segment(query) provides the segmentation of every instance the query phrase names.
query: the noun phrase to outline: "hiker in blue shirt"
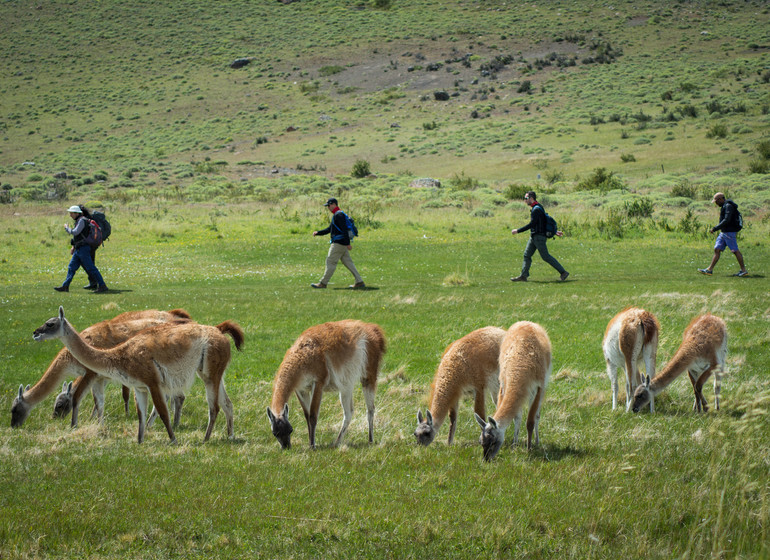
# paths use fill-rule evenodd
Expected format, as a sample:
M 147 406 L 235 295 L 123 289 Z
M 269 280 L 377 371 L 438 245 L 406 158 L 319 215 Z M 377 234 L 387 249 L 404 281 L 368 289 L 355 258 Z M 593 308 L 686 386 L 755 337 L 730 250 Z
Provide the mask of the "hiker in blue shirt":
M 329 198 L 324 206 L 332 213 L 332 219 L 330 225 L 325 229 L 313 232 L 313 236 L 331 234 L 330 246 L 326 260 L 326 267 L 324 275 L 319 282 L 311 284 L 312 288 L 322 289 L 326 288 L 340 260 L 350 271 L 354 277 L 354 284 L 348 287 L 355 290 L 365 288 L 365 283 L 356 268 L 350 255 L 352 247 L 349 235 L 346 215 L 341 211 L 335 198 Z
M 528 278 L 533 256 L 536 250 L 539 251 L 541 258 L 560 273 L 560 281 L 565 281 L 569 274 L 555 258 L 549 254 L 547 247 L 546 226 L 546 214 L 541 204 L 537 202 L 535 191 L 530 191 L 525 194 L 524 201 L 531 209 L 531 220 L 528 224 L 517 229 L 511 230 L 512 236 L 527 230 L 531 230 L 531 235 L 528 243 L 525 249 L 522 270 L 519 276 L 510 279 L 514 282 L 525 282 Z M 563 232 L 558 231 L 554 234 L 559 237 L 563 236 Z
M 96 287 L 95 292 L 100 293 L 109 291 L 99 271 L 92 260 L 91 248 L 86 241 L 91 227 L 89 218 L 84 214 L 84 210 L 80 206 L 74 205 L 67 209 L 75 224 L 71 229 L 66 223 L 64 229 L 73 236 L 71 243 L 72 247 L 71 252 L 72 256 L 68 267 L 66 279 L 61 286 L 53 287 L 58 292 L 67 292 L 77 270 L 82 266 L 90 278 L 96 281 Z

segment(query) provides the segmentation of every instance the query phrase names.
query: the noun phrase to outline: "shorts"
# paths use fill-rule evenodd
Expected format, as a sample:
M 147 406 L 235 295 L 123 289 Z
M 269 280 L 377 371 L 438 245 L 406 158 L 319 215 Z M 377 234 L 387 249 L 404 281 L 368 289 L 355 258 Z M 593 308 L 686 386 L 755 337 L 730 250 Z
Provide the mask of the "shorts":
M 716 250 L 723 251 L 727 247 L 733 252 L 738 252 L 737 237 L 736 232 L 720 232 L 716 240 L 714 248 Z

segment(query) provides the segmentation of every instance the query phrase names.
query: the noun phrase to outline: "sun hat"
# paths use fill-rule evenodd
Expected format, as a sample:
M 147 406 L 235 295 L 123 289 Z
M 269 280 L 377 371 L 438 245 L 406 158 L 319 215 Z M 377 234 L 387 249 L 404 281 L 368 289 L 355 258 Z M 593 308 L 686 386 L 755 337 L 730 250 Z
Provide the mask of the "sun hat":
M 332 197 L 328 199 L 324 206 L 332 206 L 332 205 L 336 206 L 339 204 L 338 203 L 337 199 Z
M 68 210 L 68 212 L 80 213 L 82 214 L 83 212 L 81 208 L 77 205 L 72 205 Z

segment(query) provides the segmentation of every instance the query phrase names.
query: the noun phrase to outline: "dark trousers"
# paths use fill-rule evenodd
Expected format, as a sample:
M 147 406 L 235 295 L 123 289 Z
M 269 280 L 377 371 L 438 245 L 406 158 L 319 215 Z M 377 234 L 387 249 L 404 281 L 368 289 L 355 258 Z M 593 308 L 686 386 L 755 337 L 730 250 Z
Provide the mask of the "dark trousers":
M 541 258 L 547 263 L 557 270 L 560 274 L 566 271 L 559 262 L 548 252 L 547 245 L 547 239 L 545 235 L 536 234 L 531 236 L 528 243 L 525 248 L 521 276 L 525 278 L 529 277 L 529 272 L 532 261 L 532 257 L 537 250 L 540 254 Z
M 93 278 L 96 282 L 97 286 L 104 286 L 105 283 L 99 271 L 94 264 L 91 255 L 91 248 L 86 244 L 74 249 L 67 271 L 67 277 L 61 286 L 69 286 L 73 279 L 78 269 L 82 266 L 90 278 Z

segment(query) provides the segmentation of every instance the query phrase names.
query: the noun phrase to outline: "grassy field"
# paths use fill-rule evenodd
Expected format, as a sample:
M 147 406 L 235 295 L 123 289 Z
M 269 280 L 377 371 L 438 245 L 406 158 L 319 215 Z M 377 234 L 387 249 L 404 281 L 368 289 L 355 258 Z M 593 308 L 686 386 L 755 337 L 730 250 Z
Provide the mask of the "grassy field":
M 135 415 L 125 419 L 117 388 L 109 385 L 104 425 L 88 419 L 90 396 L 84 403 L 80 426 L 73 431 L 65 420 L 50 420 L 53 395 L 35 409 L 21 429 L 0 428 L 0 547 L 4 558 L 293 557 L 364 557 L 421 558 L 451 555 L 485 557 L 767 557 L 770 486 L 766 483 L 770 441 L 766 424 L 770 387 L 766 379 L 768 337 L 766 225 L 759 223 L 740 239 L 752 276 L 733 279 L 734 259 L 727 255 L 711 279 L 694 273 L 710 256 L 710 241 L 702 236 L 660 231 L 609 241 L 581 231 L 549 246 L 573 276 L 564 284 L 536 258 L 529 284 L 513 285 L 507 279 L 518 271 L 525 238 L 511 238 L 508 228 L 526 222 L 526 210 L 518 203 L 500 215 L 481 220 L 463 208 L 421 209 L 395 204 L 380 210 L 378 228 L 362 227 L 353 254 L 370 290 L 348 292 L 349 274 L 340 268 L 328 290 L 319 293 L 308 286 L 321 275 L 326 243 L 309 235 L 327 220 L 315 202 L 284 209 L 264 204 L 168 206 L 163 211 L 134 209 L 113 211 L 114 238 L 99 253 L 98 263 L 113 292 L 98 296 L 79 289 L 82 272 L 67 295 L 51 290 L 63 277 L 68 255 L 58 205 L 22 205 L 4 213 L 0 225 L 3 280 L 0 409 L 8 411 L 19 384 L 35 383 L 61 346 L 57 342 L 35 343 L 30 333 L 61 306 L 78 329 L 130 309 L 185 307 L 200 323 L 236 320 L 246 331 L 246 350 L 235 352 L 225 380 L 235 407 L 235 440 L 227 441 L 221 416 L 211 442 L 202 445 L 207 416 L 201 383 L 193 385 L 173 447 L 159 424 L 137 446 Z M 553 376 L 542 411 L 540 447 L 531 452 L 506 446 L 492 464 L 483 464 L 470 400 L 463 401 L 455 446 L 446 447 L 447 426 L 430 448 L 417 448 L 412 435 L 417 408 L 426 406 L 429 383 L 445 345 L 484 324 L 507 327 L 521 318 L 535 321 L 547 328 L 555 351 Z M 322 406 L 317 451 L 311 452 L 296 398 L 290 402 L 295 446 L 281 453 L 265 416 L 272 378 L 287 348 L 302 330 L 316 323 L 352 317 L 381 324 L 390 342 L 378 388 L 374 446 L 366 443 L 366 420 L 360 391 L 356 391 L 356 415 L 343 448 L 330 448 L 342 418 L 337 396 L 328 394 Z M 604 327 L 613 314 L 632 303 L 654 311 L 662 325 L 659 366 L 671 357 L 690 318 L 707 310 L 726 319 L 730 338 L 721 412 L 693 414 L 690 383 L 679 378 L 656 401 L 656 414 L 613 412 L 601 349 Z
M 193 385 L 173 447 L 158 422 L 139 446 L 135 412 L 125 418 L 117 387 L 109 385 L 105 422 L 89 419 L 90 396 L 83 401 L 78 429 L 51 417 L 53 394 L 34 409 L 21 429 L 0 426 L 0 558 L 445 558 L 770 558 L 770 430 L 768 271 L 770 267 L 770 8 L 762 0 L 570 2 L 323 0 L 283 2 L 21 1 L 0 4 L 0 245 L 0 410 L 8 411 L 20 385 L 36 383 L 61 347 L 59 342 L 35 343 L 31 333 L 62 306 L 78 330 L 128 310 L 185 308 L 202 324 L 234 319 L 245 329 L 246 349 L 234 353 L 225 381 L 235 408 L 235 439 L 227 440 L 221 414 L 210 442 L 202 444 L 207 418 L 203 387 Z M 541 446 L 531 452 L 506 445 L 492 464 L 483 464 L 470 400 L 463 401 L 454 446 L 446 446 L 447 425 L 430 448 L 417 448 L 412 433 L 445 345 L 482 325 L 506 327 L 524 318 L 544 325 L 552 341 L 554 369 L 541 414 Z M 343 448 L 330 448 L 343 416 L 336 396 L 328 393 L 322 405 L 315 451 L 310 451 L 298 401 L 290 400 L 295 445 L 281 453 L 265 413 L 275 372 L 291 342 L 310 325 L 346 318 L 376 322 L 385 329 L 389 346 L 378 385 L 374 445 L 368 445 L 363 400 L 356 391 L 356 413 Z M 670 360 L 691 317 L 709 311 L 728 322 L 729 350 L 720 412 L 694 414 L 689 380 L 678 379 L 656 399 L 656 414 L 614 412 L 600 344 L 605 328 L 616 312 L 633 303 L 654 312 L 662 325 L 658 367 Z M 111 290 L 105 295 L 86 293 L 82 271 L 66 295 L 51 290 L 64 279 L 70 248 L 62 225 L 73 202 L 106 209 L 115 232 L 96 260 Z M 323 293 L 308 287 L 322 275 L 327 243 L 310 235 L 329 221 L 322 202 L 336 195 L 362 231 L 352 255 L 370 289 L 349 292 L 350 274 L 341 266 Z M 536 255 L 528 284 L 512 284 L 527 237 L 509 234 L 529 218 L 521 196 L 533 188 L 567 235 L 548 246 L 572 275 L 564 284 Z M 735 279 L 736 260 L 727 253 L 710 279 L 695 273 L 711 259 L 716 209 L 709 201 L 716 190 L 736 199 L 747 223 L 739 240 L 751 276 Z M 421 177 L 440 179 L 441 187 L 411 186 Z M 229 67 L 240 56 L 251 61 L 240 69 Z

